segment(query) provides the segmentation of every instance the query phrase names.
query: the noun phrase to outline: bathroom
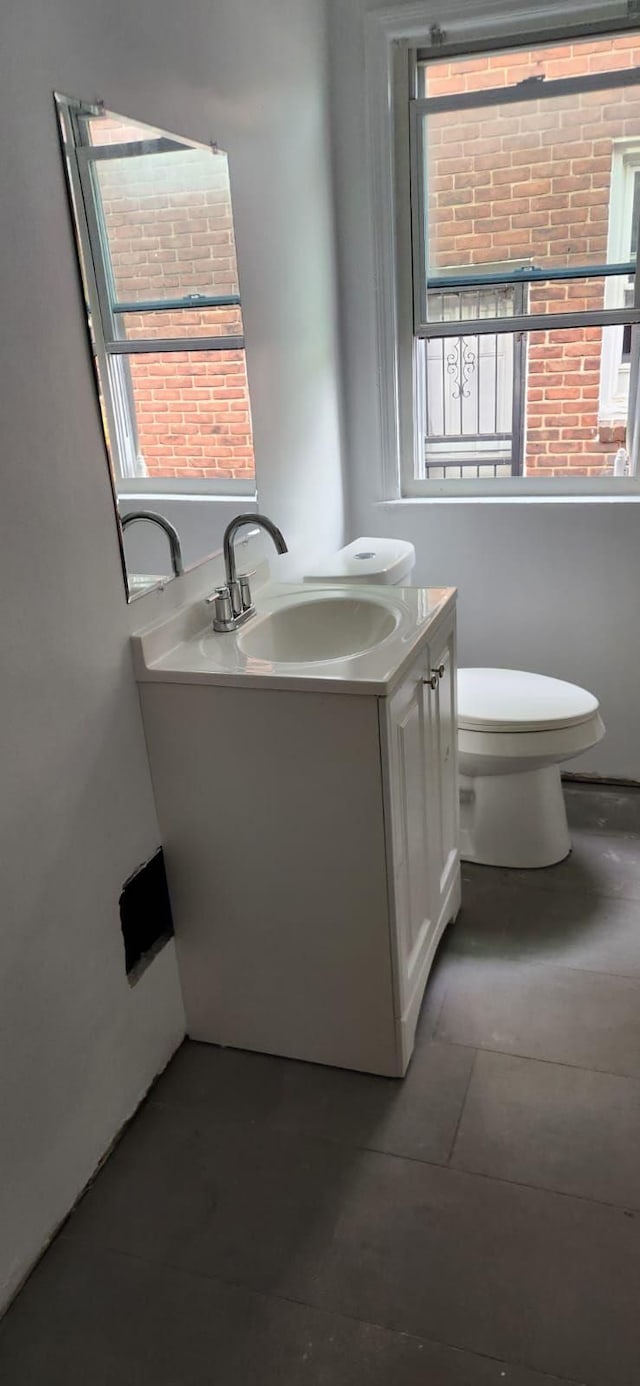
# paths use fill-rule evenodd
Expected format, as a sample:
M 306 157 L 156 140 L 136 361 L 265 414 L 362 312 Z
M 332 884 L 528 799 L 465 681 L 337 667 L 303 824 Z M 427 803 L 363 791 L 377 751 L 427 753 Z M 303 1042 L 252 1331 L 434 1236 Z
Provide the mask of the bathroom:
M 0 1303 L 0 1379 L 13 1383 L 104 1382 L 418 1382 L 636 1386 L 640 1357 L 633 1289 L 640 1257 L 634 1165 L 638 1126 L 640 868 L 637 847 L 640 745 L 634 693 L 640 682 L 639 558 L 634 493 L 624 478 L 620 490 L 399 498 L 389 486 L 379 335 L 384 238 L 372 212 L 370 152 L 377 53 L 394 20 L 421 28 L 476 19 L 475 44 L 513 5 L 378 6 L 365 0 L 182 0 L 106 6 L 74 0 L 9 0 L 2 13 L 3 215 L 3 566 L 2 1026 Z M 125 117 L 228 152 L 250 387 L 259 508 L 279 526 L 292 553 L 330 553 L 358 535 L 397 538 L 415 545 L 414 585 L 457 588 L 458 651 L 461 664 L 531 670 L 590 689 L 600 703 L 607 735 L 570 770 L 608 785 L 567 784 L 574 852 L 568 862 L 516 881 L 463 872 L 463 908 L 429 984 L 419 1026 L 427 1030 L 450 972 L 460 959 L 462 998 L 446 1032 L 415 1055 L 404 1080 L 367 1078 L 356 1090 L 350 1072 L 183 1043 L 185 1023 L 173 941 L 160 950 L 132 987 L 125 974 L 118 902 L 124 883 L 162 844 L 129 641 L 143 600 L 171 605 L 177 584 L 127 605 L 52 93 L 98 101 Z M 470 1174 L 462 1145 L 489 1116 L 492 1053 L 505 1050 L 516 1097 L 503 1103 L 502 1162 Z M 226 494 L 203 500 L 178 522 L 188 560 L 220 548 L 227 520 L 257 503 Z M 218 1138 L 227 1179 L 227 1222 L 216 1225 L 216 1248 L 184 1256 L 209 1208 L 197 1182 Z M 118 1185 L 83 1237 L 66 1218 L 150 1090 L 139 1145 L 133 1125 L 98 1176 Z M 534 26 L 625 26 L 626 4 L 536 6 Z M 559 1039 L 528 967 L 548 980 L 566 1025 Z M 540 1013 L 535 1043 L 518 1045 L 517 1028 L 526 1006 Z M 154 1219 L 163 1200 L 173 1222 L 154 1255 Z M 525 1066 L 533 1065 L 537 1097 L 517 1107 Z M 531 945 L 527 965 L 506 936 L 520 925 Z M 587 1010 L 603 1052 L 580 1050 Z M 456 1134 L 466 1090 L 482 1078 L 482 1091 Z M 577 1152 L 578 1174 L 566 1175 L 561 1141 Z M 510 1120 L 524 1136 L 508 1167 Z M 125 1207 L 128 1172 L 141 1205 Z M 339 1238 L 350 1199 L 350 1246 Z M 245 1189 L 244 1222 L 230 1170 Z M 290 1116 L 265 1121 L 265 1112 L 285 1104 Z M 574 949 L 569 967 L 557 964 L 560 946 Z M 120 1224 L 146 1223 L 130 1242 Z M 324 1255 L 333 1236 L 343 1265 Z M 323 1285 L 314 1293 L 313 1268 L 321 1262 Z M 210 1071 L 207 1051 L 230 1062 Z M 490 1034 L 476 1019 L 487 1003 Z

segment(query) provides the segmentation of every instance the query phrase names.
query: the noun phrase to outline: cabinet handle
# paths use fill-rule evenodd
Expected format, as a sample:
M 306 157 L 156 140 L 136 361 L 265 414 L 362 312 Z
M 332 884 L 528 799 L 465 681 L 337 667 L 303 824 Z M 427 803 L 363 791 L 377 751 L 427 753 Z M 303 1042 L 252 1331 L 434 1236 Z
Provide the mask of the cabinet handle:
M 438 681 L 442 679 L 446 671 L 446 666 L 442 664 L 436 668 L 431 670 L 431 676 L 423 680 L 434 692 L 437 687 Z

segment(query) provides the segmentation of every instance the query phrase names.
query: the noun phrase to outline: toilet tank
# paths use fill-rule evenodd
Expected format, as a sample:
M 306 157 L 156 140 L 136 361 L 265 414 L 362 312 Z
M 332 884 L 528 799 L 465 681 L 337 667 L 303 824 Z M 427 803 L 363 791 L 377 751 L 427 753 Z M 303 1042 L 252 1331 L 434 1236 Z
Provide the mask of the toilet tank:
M 368 537 L 359 537 L 346 546 L 316 562 L 304 576 L 304 581 L 327 582 L 357 582 L 377 585 L 382 584 L 398 585 L 407 582 L 415 563 L 415 548 L 411 542 L 395 539 Z

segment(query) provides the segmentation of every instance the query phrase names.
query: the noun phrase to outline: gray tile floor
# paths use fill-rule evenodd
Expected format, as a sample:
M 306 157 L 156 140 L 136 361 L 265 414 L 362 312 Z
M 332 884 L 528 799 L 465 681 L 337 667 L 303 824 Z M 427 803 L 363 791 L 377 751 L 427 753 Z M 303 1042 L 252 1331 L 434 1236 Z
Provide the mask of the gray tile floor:
M 535 873 L 464 867 L 464 906 L 456 926 L 449 930 L 428 988 L 413 1062 L 404 1083 L 187 1043 L 172 1062 L 110 1160 L 0 1326 L 1 1386 L 388 1386 L 640 1386 L 640 792 L 567 788 L 575 851 L 563 865 Z

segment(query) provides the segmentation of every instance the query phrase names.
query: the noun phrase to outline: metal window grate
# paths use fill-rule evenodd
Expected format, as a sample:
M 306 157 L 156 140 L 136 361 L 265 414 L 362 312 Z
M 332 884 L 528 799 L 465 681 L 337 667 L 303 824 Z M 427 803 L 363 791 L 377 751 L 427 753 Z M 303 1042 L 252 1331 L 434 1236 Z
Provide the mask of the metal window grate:
M 522 472 L 526 359 L 525 333 L 501 333 L 440 337 L 427 340 L 425 357 L 426 391 L 425 475 L 430 479 L 478 478 L 517 475 Z M 432 320 L 446 323 L 519 315 L 526 310 L 526 284 L 429 291 L 429 315 Z

